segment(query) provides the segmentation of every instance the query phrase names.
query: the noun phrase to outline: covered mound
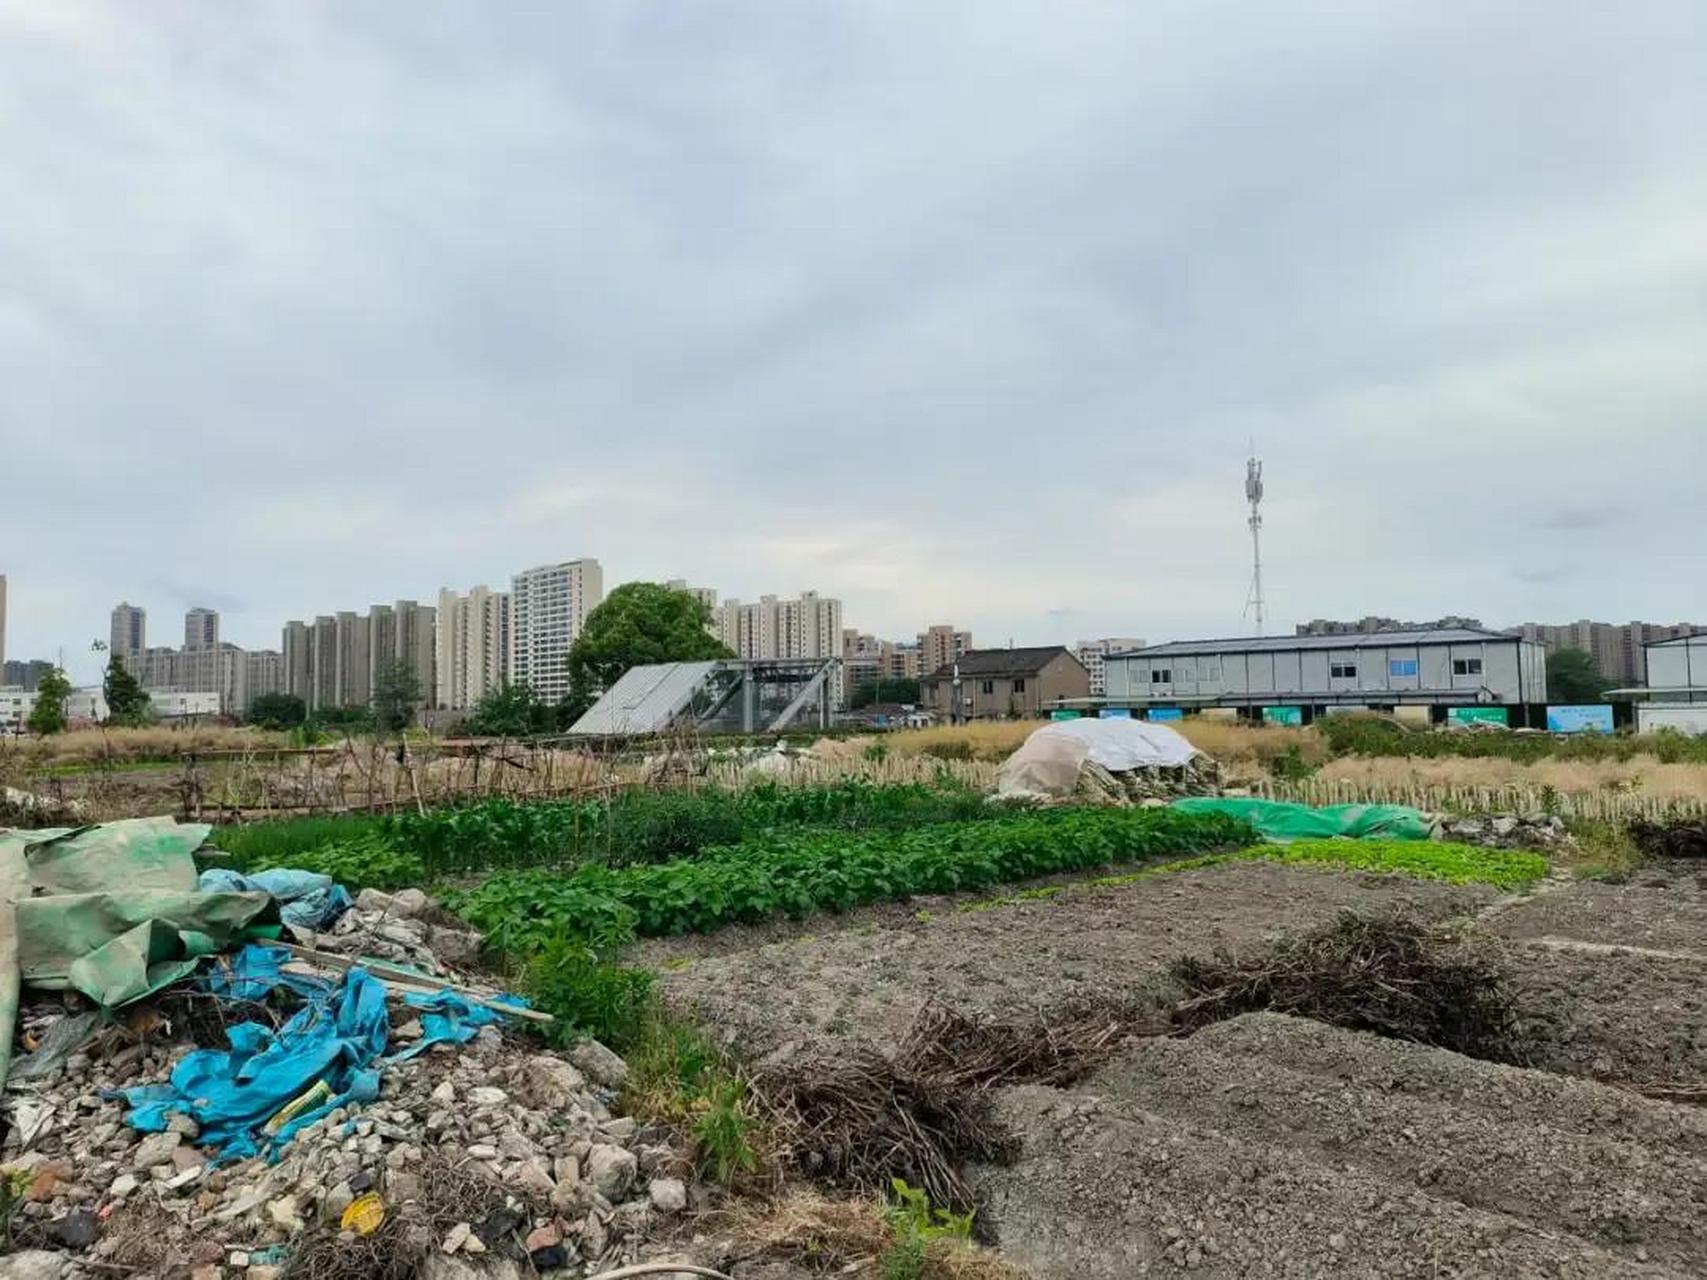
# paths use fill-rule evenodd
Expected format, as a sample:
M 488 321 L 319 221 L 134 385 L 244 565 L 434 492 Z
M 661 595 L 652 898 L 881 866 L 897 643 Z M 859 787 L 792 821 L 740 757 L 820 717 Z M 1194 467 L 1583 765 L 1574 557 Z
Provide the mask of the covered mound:
M 1219 766 L 1176 731 L 1159 724 L 1124 718 L 1116 719 L 1081 719 L 1048 724 L 1032 732 L 1021 747 L 1003 763 L 998 775 L 997 795 L 1046 801 L 1075 798 L 1117 803 L 1172 796 L 1203 794 L 1214 790 L 1219 780 Z

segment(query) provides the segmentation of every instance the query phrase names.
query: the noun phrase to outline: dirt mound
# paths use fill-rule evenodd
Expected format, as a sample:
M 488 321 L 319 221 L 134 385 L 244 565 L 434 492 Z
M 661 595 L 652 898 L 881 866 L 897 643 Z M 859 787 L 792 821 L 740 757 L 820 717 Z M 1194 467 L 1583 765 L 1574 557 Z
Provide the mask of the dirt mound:
M 1707 1263 L 1707 1231 L 1699 1207 L 1707 1201 L 1707 1117 L 1612 1089 L 1272 1014 L 1252 1014 L 1208 1028 L 1187 1039 L 1137 1041 L 1099 1073 L 1070 1090 L 1031 1086 L 1005 1091 L 998 1113 L 1022 1138 L 1018 1162 L 975 1172 L 986 1218 L 1008 1257 L 1039 1279 L 1110 1277 L 1188 1269 L 1204 1275 L 1697 1275 Z
M 1707 859 L 1707 823 L 1693 823 L 1677 822 L 1667 824 L 1644 822 L 1631 824 L 1630 834 L 1643 854 L 1651 858 L 1684 858 Z

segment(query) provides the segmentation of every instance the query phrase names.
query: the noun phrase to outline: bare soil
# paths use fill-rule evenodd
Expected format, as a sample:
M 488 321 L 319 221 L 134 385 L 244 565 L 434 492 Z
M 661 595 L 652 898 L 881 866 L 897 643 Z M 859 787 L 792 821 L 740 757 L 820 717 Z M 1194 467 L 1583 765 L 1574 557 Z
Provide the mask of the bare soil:
M 1068 1090 L 1028 1086 L 1004 1092 L 1001 1111 L 1023 1140 L 1017 1163 L 977 1171 L 986 1228 L 994 1230 L 1003 1254 L 1039 1280 L 1095 1280 L 1146 1274 L 1265 1275 L 1687 1276 L 1707 1269 L 1707 1115 L 1604 1086 L 1268 1014 L 1254 1014 L 1206 1028 L 1188 1039 L 1141 1041 L 1093 1077 Z
M 667 942 L 650 946 L 645 959 L 660 967 L 664 995 L 674 1006 L 712 1027 L 749 1058 L 781 1055 L 826 1039 L 861 1040 L 887 1053 L 895 1048 L 928 998 L 968 1015 L 1022 1019 L 1082 998 L 1129 997 L 1180 955 L 1262 942 L 1325 922 L 1343 910 L 1399 909 L 1428 920 L 1470 914 L 1499 896 L 1486 886 L 1456 886 L 1407 878 L 1248 862 L 1149 877 L 1122 886 L 1077 886 L 1048 899 L 1022 900 L 977 911 L 942 903 L 921 921 L 916 903 L 869 917 L 818 918 L 816 926 L 836 929 L 694 959 L 703 944 Z M 677 956 L 692 962 L 671 970 Z

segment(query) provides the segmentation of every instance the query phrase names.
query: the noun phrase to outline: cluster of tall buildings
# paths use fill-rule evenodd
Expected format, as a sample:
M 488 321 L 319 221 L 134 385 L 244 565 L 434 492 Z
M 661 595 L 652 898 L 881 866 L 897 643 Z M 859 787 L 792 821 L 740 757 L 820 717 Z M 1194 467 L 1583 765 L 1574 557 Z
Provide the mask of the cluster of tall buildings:
M 464 594 L 441 589 L 436 606 L 409 601 L 373 605 L 364 613 L 345 611 L 285 623 L 283 638 L 284 691 L 301 697 L 311 710 L 369 703 L 384 674 L 401 666 L 412 676 L 421 705 L 450 710 L 467 710 L 505 683 L 526 683 L 541 697 L 555 702 L 568 691 L 567 658 L 588 616 L 604 598 L 603 568 L 594 558 L 538 566 L 513 575 L 508 593 L 477 585 Z
M 199 606 L 189 609 L 184 616 L 182 647 L 147 645 L 147 614 L 144 608 L 123 601 L 111 611 L 108 650 L 152 695 L 181 694 L 217 694 L 220 714 L 242 714 L 256 697 L 282 690 L 283 675 L 281 654 L 274 650 L 247 650 L 220 639 L 220 619 L 217 610 Z
M 917 634 L 913 641 L 890 641 L 852 629 L 844 630 L 841 653 L 847 688 L 856 689 L 862 684 L 882 680 L 920 680 L 956 660 L 974 647 L 972 634 L 948 624 L 936 624 Z
M 1559 625 L 1528 623 L 1507 630 L 1505 634 L 1542 644 L 1549 654 L 1565 649 L 1577 649 L 1590 654 L 1602 676 L 1625 687 L 1648 684 L 1647 645 L 1707 634 L 1707 627 L 1695 624 L 1661 624 L 1638 622 L 1611 624 L 1583 620 Z

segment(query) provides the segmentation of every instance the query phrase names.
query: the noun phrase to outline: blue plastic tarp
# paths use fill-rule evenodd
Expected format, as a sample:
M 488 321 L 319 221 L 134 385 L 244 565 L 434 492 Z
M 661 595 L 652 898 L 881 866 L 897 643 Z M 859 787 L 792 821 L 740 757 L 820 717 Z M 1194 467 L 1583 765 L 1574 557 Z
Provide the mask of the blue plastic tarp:
M 358 966 L 350 968 L 339 981 L 284 970 L 293 958 L 284 948 L 251 945 L 207 976 L 206 987 L 215 995 L 252 1002 L 261 1002 L 280 987 L 305 1000 L 301 1010 L 276 1032 L 250 1021 L 229 1028 L 230 1050 L 197 1050 L 180 1059 L 167 1083 L 133 1088 L 122 1093 L 131 1108 L 125 1119 L 139 1131 L 163 1131 L 174 1113 L 195 1118 L 203 1145 L 216 1147 L 215 1161 L 240 1160 L 267 1150 L 274 1158 L 295 1133 L 334 1109 L 377 1099 L 381 1071 L 387 1065 L 407 1060 L 440 1043 L 466 1043 L 483 1027 L 502 1022 L 502 1013 L 449 990 L 406 993 L 405 1005 L 419 1012 L 423 1036 L 391 1056 L 384 1056 L 391 1030 L 383 985 Z M 323 1084 L 312 1105 L 269 1134 L 263 1130 L 283 1108 Z M 526 1008 L 526 1000 L 505 994 L 497 1001 Z
M 280 1146 L 298 1129 L 337 1107 L 378 1097 L 379 1075 L 376 1064 L 385 1049 L 389 1028 L 384 987 L 365 971 L 354 967 L 321 999 L 311 1000 L 277 1032 L 255 1022 L 242 1023 L 229 1029 L 230 1050 L 196 1050 L 176 1063 L 168 1083 L 130 1089 L 122 1094 L 131 1107 L 125 1118 L 137 1130 L 164 1131 L 172 1114 L 185 1114 L 198 1122 L 201 1145 L 217 1147 L 217 1160 L 243 1159 L 262 1150 L 258 1131 L 284 1107 L 322 1081 L 332 1096 L 270 1136 Z
M 316 930 L 327 929 L 353 905 L 347 890 L 327 875 L 294 869 L 275 869 L 246 875 L 220 867 L 202 871 L 196 883 L 200 892 L 267 892 L 280 903 L 280 919 L 293 927 Z

